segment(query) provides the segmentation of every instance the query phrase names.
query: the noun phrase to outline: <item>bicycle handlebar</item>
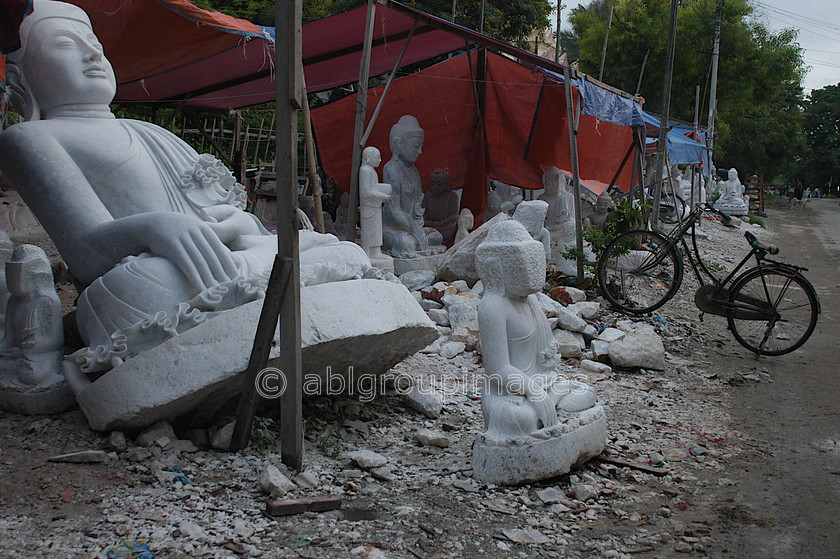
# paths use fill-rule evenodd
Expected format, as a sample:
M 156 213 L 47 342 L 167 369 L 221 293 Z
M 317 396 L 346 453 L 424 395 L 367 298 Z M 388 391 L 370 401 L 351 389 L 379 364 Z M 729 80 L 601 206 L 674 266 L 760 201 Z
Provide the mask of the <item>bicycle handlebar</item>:
M 774 245 L 770 244 L 765 245 L 759 242 L 755 236 L 750 232 L 748 231 L 744 233 L 745 237 L 750 245 L 752 247 L 759 250 L 765 251 L 771 255 L 775 255 L 779 253 L 779 248 Z

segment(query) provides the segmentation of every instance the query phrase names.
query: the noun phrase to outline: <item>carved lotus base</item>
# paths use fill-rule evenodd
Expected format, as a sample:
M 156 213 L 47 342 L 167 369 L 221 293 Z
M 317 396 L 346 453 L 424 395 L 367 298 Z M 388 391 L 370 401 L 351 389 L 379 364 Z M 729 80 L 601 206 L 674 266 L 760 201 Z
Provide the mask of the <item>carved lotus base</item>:
M 473 446 L 473 476 L 477 481 L 499 485 L 520 485 L 566 474 L 573 468 L 600 454 L 606 446 L 606 414 L 603 404 L 598 404 L 592 408 L 561 418 L 561 424 L 543 432 L 548 438 L 542 439 L 533 437 L 519 438 L 501 442 L 485 440 L 483 433 L 477 436 Z

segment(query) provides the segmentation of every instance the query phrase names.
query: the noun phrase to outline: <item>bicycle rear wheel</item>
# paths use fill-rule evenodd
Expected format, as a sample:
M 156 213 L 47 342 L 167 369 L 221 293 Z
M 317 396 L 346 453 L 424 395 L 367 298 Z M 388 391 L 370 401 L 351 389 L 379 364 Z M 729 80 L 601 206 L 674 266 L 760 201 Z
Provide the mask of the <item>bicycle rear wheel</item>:
M 738 342 L 758 356 L 763 355 L 775 356 L 789 353 L 804 344 L 811 335 L 816 325 L 819 309 L 816 294 L 809 282 L 800 276 L 763 268 L 757 268 L 747 272 L 736 281 L 730 292 L 730 302 L 737 306 L 727 316 L 728 327 Z
M 682 260 L 676 247 L 665 250 L 667 239 L 663 234 L 654 231 L 634 230 L 619 236 L 608 244 L 599 260 L 598 274 L 601 291 L 606 299 L 623 312 L 634 314 L 643 314 L 659 308 L 675 294 L 681 283 L 683 275 Z

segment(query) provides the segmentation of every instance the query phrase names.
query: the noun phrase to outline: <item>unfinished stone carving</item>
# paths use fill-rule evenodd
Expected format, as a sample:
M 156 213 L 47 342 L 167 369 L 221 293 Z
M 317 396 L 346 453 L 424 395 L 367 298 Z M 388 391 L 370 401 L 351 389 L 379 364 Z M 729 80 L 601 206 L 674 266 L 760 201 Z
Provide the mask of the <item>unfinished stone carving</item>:
M 478 311 L 482 352 L 487 378 L 482 398 L 485 431 L 477 437 L 473 450 L 473 466 L 475 478 L 487 483 L 508 484 L 525 483 L 566 473 L 572 466 L 600 453 L 605 446 L 606 422 L 604 411 L 590 387 L 564 378 L 558 371 L 559 357 L 549 324 L 535 296 L 541 289 L 545 280 L 544 250 L 515 219 L 495 224 L 476 252 L 476 262 L 485 290 Z
M 532 237 L 543 244 L 546 260 L 550 257 L 551 246 L 550 245 L 550 234 L 548 230 L 544 225 L 548 206 L 546 202 L 539 200 L 521 201 L 514 210 L 513 219 L 521 223 Z
M 548 203 L 545 227 L 549 230 L 551 251 L 549 258 L 549 263 L 565 274 L 572 275 L 576 274 L 576 262 L 563 258 L 562 253 L 568 249 L 576 246 L 576 231 L 574 217 L 574 196 L 569 189 L 568 177 L 556 167 L 550 167 L 543 175 L 542 179 L 545 191 L 537 198 Z
M 457 226 L 459 202 L 458 195 L 450 189 L 449 171 L 442 169 L 437 169 L 430 175 L 430 191 L 425 193 L 422 205 L 424 209 L 424 222 L 427 227 L 432 227 L 441 233 L 444 245 L 452 240 Z
M 474 217 L 470 209 L 464 207 L 461 211 L 458 217 L 457 230 L 453 244 L 457 244 L 467 236 L 474 225 Z
M 74 399 L 61 372 L 64 340 L 61 303 L 54 288 L 52 271 L 47 257 L 43 250 L 32 245 L 22 245 L 16 249 L 5 267 L 6 284 L 10 294 L 6 308 L 6 318 L 4 336 L 0 344 L 0 409 L 18 413 L 47 414 L 65 411 L 74 405 Z

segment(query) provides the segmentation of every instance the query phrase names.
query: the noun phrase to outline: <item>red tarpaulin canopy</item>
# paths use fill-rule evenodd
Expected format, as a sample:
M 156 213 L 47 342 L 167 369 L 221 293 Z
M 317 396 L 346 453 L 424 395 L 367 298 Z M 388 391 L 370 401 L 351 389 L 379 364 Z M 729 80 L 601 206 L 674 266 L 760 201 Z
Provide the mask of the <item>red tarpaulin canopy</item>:
M 571 166 L 564 86 L 505 57 L 491 53 L 487 54 L 486 107 L 486 149 L 482 149 L 482 140 L 476 129 L 476 97 L 472 82 L 479 53 L 471 52 L 394 81 L 367 143 L 380 149 L 384 163 L 392 157 L 388 139 L 390 128 L 403 114 L 413 114 L 425 131 L 423 153 L 416 163 L 425 186 L 433 169 L 448 168 L 453 188 L 465 188 L 461 207 L 469 207 L 475 216 L 480 216 L 486 207 L 487 176 L 505 183 L 531 189 L 542 189 L 541 177 L 546 168 L 556 166 L 570 173 Z M 613 125 L 582 114 L 577 137 L 581 180 L 596 196 L 606 189 L 633 141 L 631 127 Z M 350 96 L 312 110 L 312 118 L 324 168 L 341 190 L 349 190 L 356 97 Z M 617 182 L 624 190 L 630 189 L 631 165 L 626 165 Z M 369 89 L 369 105 L 375 105 L 382 93 L 383 87 Z

